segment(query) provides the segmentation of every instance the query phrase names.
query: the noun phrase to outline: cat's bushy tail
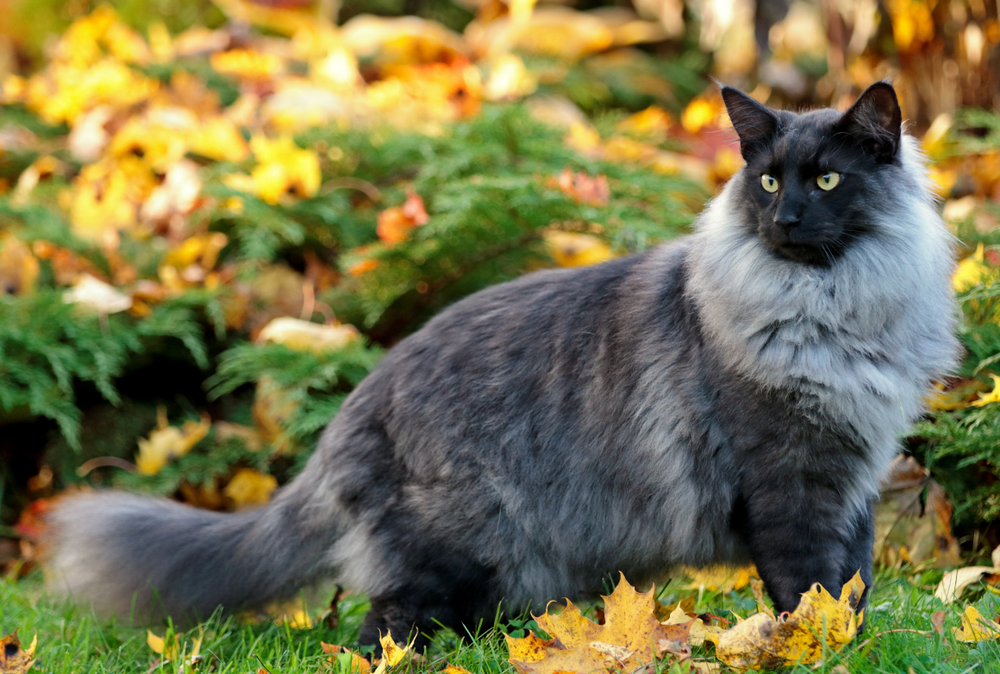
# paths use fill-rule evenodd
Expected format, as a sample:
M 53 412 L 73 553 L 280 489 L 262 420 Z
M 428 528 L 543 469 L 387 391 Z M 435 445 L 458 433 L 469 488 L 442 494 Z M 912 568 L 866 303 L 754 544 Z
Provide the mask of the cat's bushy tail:
M 117 492 L 82 494 L 60 500 L 48 517 L 48 531 L 43 543 L 47 584 L 52 591 L 90 602 L 98 612 L 145 621 L 164 615 L 206 619 L 219 605 L 228 611 L 259 606 L 291 595 L 320 575 L 324 551 L 329 548 L 332 531 L 305 531 L 300 509 L 292 500 L 278 498 L 263 508 L 230 514 L 201 510 L 170 501 Z

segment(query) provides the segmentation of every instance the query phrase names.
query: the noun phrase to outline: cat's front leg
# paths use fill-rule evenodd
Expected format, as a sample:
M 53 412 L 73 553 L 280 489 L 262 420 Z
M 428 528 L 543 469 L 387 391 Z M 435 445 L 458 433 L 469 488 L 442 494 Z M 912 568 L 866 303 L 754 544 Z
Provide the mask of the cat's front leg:
M 747 507 L 747 537 L 753 560 L 777 611 L 794 611 L 804 593 L 815 583 L 819 583 L 836 597 L 844 584 L 859 570 L 866 587 L 859 609 L 866 605 L 872 578 L 872 557 L 873 523 L 871 501 L 859 511 L 850 508 L 843 500 L 841 491 L 836 484 L 819 484 L 793 477 L 784 480 L 772 475 L 768 485 L 751 490 L 744 495 Z

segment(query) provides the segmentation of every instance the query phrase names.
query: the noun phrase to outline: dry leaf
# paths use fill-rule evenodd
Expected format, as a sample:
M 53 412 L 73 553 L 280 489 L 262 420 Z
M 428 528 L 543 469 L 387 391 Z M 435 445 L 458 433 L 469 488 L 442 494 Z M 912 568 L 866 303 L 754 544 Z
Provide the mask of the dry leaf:
M 878 563 L 891 568 L 902 562 L 918 563 L 932 559 L 938 567 L 954 566 L 961 563 L 957 542 L 951 532 L 950 521 L 952 507 L 942 487 L 929 477 L 929 473 L 912 458 L 900 455 L 894 459 L 888 475 L 882 485 L 880 501 L 875 506 L 876 535 L 875 556 Z M 921 499 L 926 488 L 926 500 Z
M 68 304 L 77 304 L 95 311 L 101 314 L 111 314 L 127 310 L 132 307 L 132 298 L 122 293 L 112 286 L 87 274 L 83 274 L 72 288 L 63 294 L 63 301 Z
M 654 663 L 657 653 L 654 647 L 664 641 L 686 647 L 687 627 L 661 625 L 654 616 L 653 591 L 638 593 L 622 577 L 613 594 L 605 598 L 605 623 L 601 626 L 585 617 L 571 601 L 561 613 L 535 617 L 539 627 L 552 637 L 548 642 L 531 633 L 522 640 L 506 636 L 509 652 L 509 660 L 521 674 L 553 674 L 557 672 L 592 672 L 606 669 L 634 671 Z
M 946 604 L 956 601 L 962 593 L 966 587 L 979 581 L 984 574 L 1000 574 L 1000 545 L 991 554 L 992 567 L 974 566 L 957 569 L 945 573 L 935 591 L 935 596 Z
M 592 265 L 607 261 L 614 257 L 609 247 L 601 240 L 593 235 L 553 230 L 545 233 L 543 238 L 552 257 L 560 267 L 572 267 Z
M 188 452 L 209 433 L 211 425 L 207 415 L 199 421 L 187 420 L 180 428 L 168 425 L 165 412 L 160 411 L 157 429 L 152 431 L 149 437 L 138 441 L 139 451 L 136 461 L 137 471 L 144 475 L 153 475 L 160 471 L 171 459 L 182 456 Z
M 266 610 L 268 615 L 273 617 L 274 624 L 285 625 L 293 629 L 313 629 L 313 622 L 308 613 L 307 608 L 303 600 L 299 598 L 295 598 L 282 602 L 277 602 L 268 606 Z
M 677 606 L 662 624 L 686 626 L 689 631 L 687 642 L 690 646 L 695 647 L 703 645 L 706 640 L 717 643 L 720 635 L 725 631 L 721 626 L 706 624 L 694 614 L 687 612 L 682 606 Z
M 184 663 L 190 666 L 199 658 L 200 648 L 203 638 L 203 632 L 199 627 L 199 635 L 193 641 L 189 650 L 187 643 L 181 644 L 179 635 L 174 634 L 171 642 L 154 634 L 151 630 L 147 630 L 147 643 L 153 652 L 161 656 L 163 660 L 175 662 L 184 655 Z
M 0 293 L 13 294 L 27 294 L 34 291 L 37 278 L 40 272 L 40 265 L 38 260 L 32 253 L 31 248 L 9 232 L 5 232 L 0 237 L 0 283 Z
M 389 666 L 396 666 L 406 655 L 410 649 L 410 645 L 400 648 L 394 641 L 391 635 L 391 631 L 387 631 L 386 635 L 380 637 L 380 641 L 383 651 L 383 660 L 387 662 Z
M 974 606 L 968 606 L 962 614 L 962 628 L 953 628 L 954 636 L 960 641 L 970 643 L 1000 639 L 1000 623 L 986 619 Z
M 717 659 L 735 669 L 768 669 L 800 663 L 809 664 L 819 662 L 826 648 L 837 652 L 853 639 L 864 615 L 854 613 L 865 587 L 859 572 L 844 586 L 839 600 L 835 599 L 818 583 L 805 593 L 795 611 L 784 620 L 776 619 L 768 613 L 759 613 L 741 622 L 720 636 L 716 648 Z
M 270 321 L 258 335 L 257 341 L 281 344 L 295 351 L 310 351 L 316 353 L 341 349 L 359 338 L 359 333 L 353 325 L 344 324 L 323 325 L 295 318 L 281 317 Z
M 265 505 L 269 500 L 271 494 L 277 487 L 277 479 L 272 475 L 265 475 L 255 470 L 247 468 L 240 468 L 225 487 L 223 493 L 232 500 L 237 510 Z
M 429 219 L 422 197 L 414 192 L 410 192 L 402 206 L 385 209 L 378 214 L 376 233 L 381 240 L 390 245 L 397 244 L 407 239 L 412 229 L 427 223 Z
M 17 630 L 0 639 L 0 674 L 23 674 L 29 671 L 35 661 L 34 654 L 37 643 L 37 634 L 33 639 L 31 644 L 27 649 L 23 649 L 17 636 Z
M 471 674 L 469 671 L 461 667 L 454 665 L 448 664 L 441 670 L 441 674 Z
M 369 674 L 371 671 L 371 663 L 356 652 L 338 645 L 321 642 L 321 647 L 324 653 L 330 656 L 330 662 L 334 663 L 338 656 L 347 656 L 350 658 L 349 671 L 352 674 Z
M 755 567 L 751 565 L 746 567 L 715 566 L 698 569 L 687 567 L 681 569 L 683 573 L 691 578 L 691 582 L 684 589 L 716 591 L 726 593 L 741 589 L 749 584 L 752 577 L 759 577 Z

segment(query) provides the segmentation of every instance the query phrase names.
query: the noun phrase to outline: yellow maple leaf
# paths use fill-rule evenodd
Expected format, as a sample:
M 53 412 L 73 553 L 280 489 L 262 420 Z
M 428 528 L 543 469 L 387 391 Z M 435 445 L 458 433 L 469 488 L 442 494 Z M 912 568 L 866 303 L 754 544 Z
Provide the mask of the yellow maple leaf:
M 0 639 L 0 673 L 7 674 L 24 674 L 30 669 L 35 661 L 34 654 L 37 643 L 37 634 L 33 639 L 31 644 L 27 649 L 23 649 L 17 636 L 17 630 Z
M 613 593 L 605 598 L 605 624 L 599 625 L 584 616 L 574 604 L 568 601 L 565 609 L 557 614 L 546 613 L 535 618 L 540 628 L 553 637 L 546 641 L 532 633 L 521 639 L 506 636 L 510 661 L 521 674 L 554 674 L 558 672 L 592 672 L 606 670 L 635 671 L 653 663 L 663 650 L 662 643 L 670 644 L 671 652 L 687 647 L 687 628 L 661 625 L 654 615 L 653 590 L 639 594 L 622 576 Z
M 840 599 L 835 599 L 818 583 L 802 595 L 802 599 L 795 611 L 784 620 L 777 619 L 769 613 L 757 613 L 720 635 L 716 647 L 717 659 L 736 670 L 755 669 L 769 669 L 797 664 L 812 664 L 822 659 L 826 650 L 839 651 L 853 639 L 863 618 L 863 610 L 860 614 L 854 613 L 865 587 L 859 572 L 843 586 Z
M 960 641 L 970 643 L 1000 639 L 1000 624 L 985 618 L 974 606 L 968 606 L 962 614 L 962 628 L 953 628 L 954 635 Z
M 707 625 L 694 614 L 685 611 L 684 607 L 678 604 L 662 624 L 667 625 L 687 625 L 689 632 L 688 643 L 693 647 L 702 646 L 706 640 L 717 643 L 720 635 L 725 631 L 719 625 Z

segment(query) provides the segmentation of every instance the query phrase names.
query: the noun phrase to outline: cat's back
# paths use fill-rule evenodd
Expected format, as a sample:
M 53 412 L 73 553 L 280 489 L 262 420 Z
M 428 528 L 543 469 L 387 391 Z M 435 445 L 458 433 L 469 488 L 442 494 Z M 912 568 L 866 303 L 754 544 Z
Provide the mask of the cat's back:
M 624 428 L 650 403 L 642 382 L 661 365 L 675 363 L 690 346 L 690 321 L 684 306 L 685 260 L 689 244 L 684 237 L 643 254 L 621 258 L 592 267 L 534 272 L 514 281 L 487 288 L 454 304 L 393 348 L 346 402 L 332 428 L 353 426 L 363 417 L 381 426 L 398 458 L 437 468 L 462 454 L 475 459 L 477 471 L 483 462 L 503 463 L 538 454 L 564 455 L 563 446 L 575 447 L 577 462 L 634 440 Z

